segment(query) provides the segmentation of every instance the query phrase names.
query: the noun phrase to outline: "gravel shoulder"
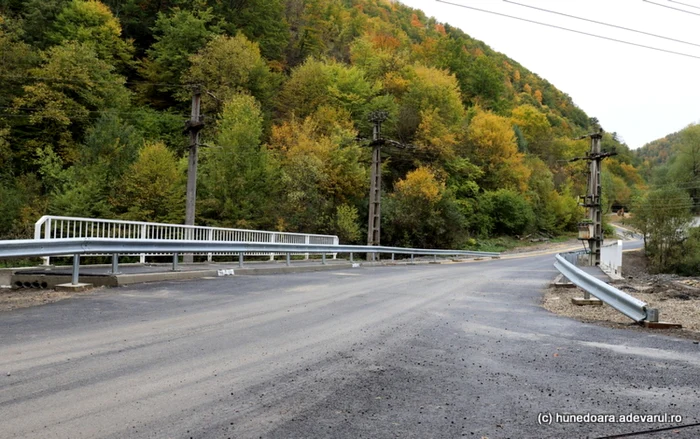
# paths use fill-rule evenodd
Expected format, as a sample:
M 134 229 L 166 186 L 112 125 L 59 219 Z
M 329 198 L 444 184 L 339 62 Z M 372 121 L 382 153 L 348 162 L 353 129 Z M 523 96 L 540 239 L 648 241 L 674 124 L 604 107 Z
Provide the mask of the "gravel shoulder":
M 624 280 L 611 282 L 614 286 L 649 304 L 649 306 L 660 310 L 660 321 L 682 324 L 683 330 L 664 330 L 662 333 L 700 341 L 700 278 L 695 277 L 691 278 L 665 274 L 649 274 L 643 250 L 623 252 L 623 272 Z M 548 288 L 544 293 L 542 304 L 544 308 L 554 313 L 586 322 L 598 323 L 607 326 L 620 327 L 657 333 L 661 330 L 651 330 L 638 326 L 628 318 L 607 305 L 597 306 L 578 306 L 571 303 L 573 297 L 582 297 L 583 291 L 578 288 Z

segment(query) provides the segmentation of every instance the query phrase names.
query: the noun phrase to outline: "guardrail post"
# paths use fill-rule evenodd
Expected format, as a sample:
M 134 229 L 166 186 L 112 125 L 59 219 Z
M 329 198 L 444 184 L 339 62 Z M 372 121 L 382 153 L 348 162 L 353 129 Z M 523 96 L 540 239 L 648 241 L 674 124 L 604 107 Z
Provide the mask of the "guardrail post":
M 213 229 L 209 229 L 208 232 L 208 242 L 212 242 L 213 240 Z M 207 260 L 208 262 L 212 262 L 213 258 L 213 252 L 212 254 L 211 252 L 207 254 Z
M 118 253 L 113 253 L 112 256 L 112 263 L 111 274 L 119 274 L 118 265 L 118 260 L 119 256 Z
M 146 239 L 147 235 L 147 227 L 144 223 L 141 227 L 141 239 L 144 240 Z M 141 264 L 145 264 L 145 260 L 146 256 L 145 253 L 141 253 L 140 256 L 140 262 Z
M 276 235 L 278 234 L 274 233 L 273 233 L 271 237 L 271 243 L 275 243 L 277 242 Z M 274 261 L 274 253 L 270 253 L 269 255 L 270 257 L 269 261 Z
M 411 254 L 411 264 L 414 264 L 414 256 L 415 255 Z
M 178 265 L 178 261 L 179 255 L 176 251 L 174 254 L 173 252 L 172 270 L 173 271 L 177 271 L 179 270 Z
M 322 253 L 322 265 L 326 265 L 326 254 L 324 253 Z
M 51 222 L 52 222 L 51 218 L 48 218 L 45 223 L 44 226 L 44 239 L 48 239 L 50 238 L 51 226 Z M 43 261 L 43 265 L 46 266 L 50 265 L 50 256 L 42 257 Z M 35 236 L 35 239 L 39 239 L 40 237 Z
M 74 254 L 73 257 L 72 279 L 72 285 L 78 285 L 79 283 L 79 272 L 80 258 L 80 254 Z
M 290 253 L 286 253 L 286 266 L 290 266 L 291 264 L 291 262 Z
M 434 258 L 433 262 L 436 263 L 437 263 L 437 256 L 436 254 L 432 256 L 434 256 Z
M 244 260 L 244 254 L 241 250 L 238 255 L 238 264 L 239 268 L 243 268 Z
M 305 244 L 308 245 L 310 244 L 310 237 L 311 236 L 307 235 L 305 237 Z M 308 260 L 309 258 L 309 253 L 305 253 L 304 256 L 304 260 Z
M 393 253 L 391 253 L 391 261 L 394 261 L 395 259 L 395 254 Z
M 339 245 L 339 239 L 337 236 L 333 238 L 333 244 L 335 245 Z M 332 256 L 333 259 L 335 260 L 337 257 L 337 253 L 333 253 Z
M 349 258 L 350 262 L 354 262 L 353 259 L 353 253 L 351 253 L 353 252 L 349 253 Z

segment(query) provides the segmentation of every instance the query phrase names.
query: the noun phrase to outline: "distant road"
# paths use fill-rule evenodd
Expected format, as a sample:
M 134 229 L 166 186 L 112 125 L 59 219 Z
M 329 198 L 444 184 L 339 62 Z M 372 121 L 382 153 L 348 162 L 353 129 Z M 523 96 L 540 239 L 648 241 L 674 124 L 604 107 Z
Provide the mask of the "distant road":
M 552 267 L 553 254 L 534 257 L 442 265 L 367 268 L 306 274 L 234 277 L 144 285 L 100 291 L 94 295 L 0 314 L 0 436 L 4 438 L 191 438 L 565 438 L 592 437 L 666 427 L 672 424 L 580 423 L 540 425 L 547 413 L 604 414 L 665 414 L 682 416 L 684 423 L 700 422 L 700 347 L 692 342 L 644 332 L 611 329 L 556 316 L 539 307 L 541 291 L 557 273 Z M 700 429 L 695 427 L 647 437 L 698 438 Z

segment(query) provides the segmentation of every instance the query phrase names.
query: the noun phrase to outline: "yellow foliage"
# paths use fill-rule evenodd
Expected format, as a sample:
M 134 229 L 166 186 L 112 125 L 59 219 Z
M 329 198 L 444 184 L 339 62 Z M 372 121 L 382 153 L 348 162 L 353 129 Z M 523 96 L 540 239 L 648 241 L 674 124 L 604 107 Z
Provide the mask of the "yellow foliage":
M 431 203 L 435 203 L 441 199 L 445 189 L 445 184 L 437 179 L 435 173 L 426 167 L 420 167 L 415 170 L 408 173 L 404 179 L 398 181 L 395 186 L 395 193 L 399 196 L 418 199 L 422 199 L 426 202 Z
M 457 143 L 457 135 L 444 124 L 437 108 L 436 108 L 421 111 L 421 122 L 416 133 L 416 141 L 419 149 L 429 151 L 441 157 L 446 158 L 452 157 Z
M 482 166 L 485 172 L 484 183 L 487 189 L 514 188 L 524 193 L 527 189 L 527 184 L 531 171 L 524 163 L 524 155 L 518 152 L 516 139 L 509 120 L 489 112 L 480 111 L 473 118 L 467 130 L 467 141 L 471 146 L 473 155 L 477 164 Z
M 539 90 L 535 90 L 534 95 L 535 99 L 541 104 L 542 104 L 543 98 L 542 92 Z

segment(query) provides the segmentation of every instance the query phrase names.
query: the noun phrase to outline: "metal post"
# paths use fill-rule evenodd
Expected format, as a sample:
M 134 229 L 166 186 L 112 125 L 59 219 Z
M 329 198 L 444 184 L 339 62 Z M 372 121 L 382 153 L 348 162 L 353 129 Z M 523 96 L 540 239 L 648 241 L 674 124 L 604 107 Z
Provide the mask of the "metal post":
M 353 259 L 353 254 L 352 251 L 349 255 L 349 258 L 350 262 L 354 262 Z
M 80 254 L 74 254 L 73 258 L 72 279 L 72 285 L 78 285 L 79 283 L 79 272 L 80 258 Z
M 391 253 L 391 260 L 394 261 L 395 259 L 395 254 L 393 253 Z
M 434 257 L 434 261 L 432 262 L 437 263 L 437 255 L 433 255 Z
M 411 254 L 411 264 L 415 263 L 414 262 L 414 256 L 415 255 Z
M 286 253 L 286 266 L 290 266 L 291 264 L 291 262 L 290 253 Z
M 238 256 L 238 264 L 239 268 L 243 268 L 244 260 L 244 253 L 241 251 Z
M 178 265 L 178 261 L 179 255 L 176 251 L 173 255 L 172 267 L 172 271 L 179 271 Z
M 322 265 L 326 265 L 326 254 L 324 253 L 322 253 Z
M 111 274 L 119 274 L 118 264 L 118 260 L 119 256 L 118 253 L 113 253 L 112 256 L 112 263 Z
M 185 225 L 194 225 L 195 221 L 196 189 L 197 175 L 198 153 L 199 131 L 203 128 L 204 124 L 200 117 L 201 97 L 201 92 L 196 87 L 193 91 L 191 110 L 191 119 L 186 122 L 185 132 L 189 134 L 189 147 L 188 168 L 186 198 L 186 212 Z M 193 255 L 189 253 L 184 255 L 183 263 L 193 263 Z M 188 229 L 187 234 L 187 239 L 192 239 L 192 229 Z

